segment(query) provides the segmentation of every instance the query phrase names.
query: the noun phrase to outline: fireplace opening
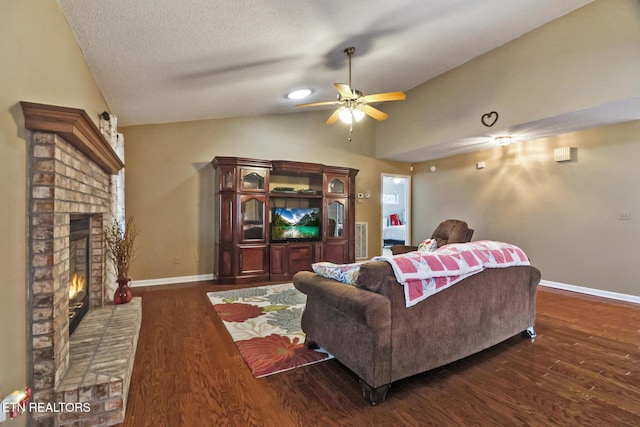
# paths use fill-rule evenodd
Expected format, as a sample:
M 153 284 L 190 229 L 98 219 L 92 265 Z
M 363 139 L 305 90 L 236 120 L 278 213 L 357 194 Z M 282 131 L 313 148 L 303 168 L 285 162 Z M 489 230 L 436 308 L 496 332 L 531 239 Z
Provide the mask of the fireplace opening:
M 69 334 L 71 335 L 89 309 L 90 264 L 90 215 L 79 215 L 72 214 L 70 221 L 69 266 Z

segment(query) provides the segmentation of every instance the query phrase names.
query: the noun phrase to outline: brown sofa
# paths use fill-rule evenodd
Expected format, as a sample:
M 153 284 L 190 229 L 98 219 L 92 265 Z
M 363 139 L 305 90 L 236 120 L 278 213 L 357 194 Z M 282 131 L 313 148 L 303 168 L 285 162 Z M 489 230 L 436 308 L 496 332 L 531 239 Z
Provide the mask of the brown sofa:
M 373 261 L 362 265 L 356 286 L 344 284 L 307 271 L 297 273 L 293 279 L 294 286 L 308 297 L 302 320 L 302 328 L 307 336 L 307 345 L 324 347 L 360 378 L 364 396 L 374 405 L 384 400 L 392 382 L 444 365 L 483 350 L 515 335 L 527 331 L 530 338 L 534 337 L 536 290 L 541 273 L 535 267 L 521 266 L 483 270 L 409 308 L 405 306 L 403 287 L 396 281 L 391 265 L 383 261 Z

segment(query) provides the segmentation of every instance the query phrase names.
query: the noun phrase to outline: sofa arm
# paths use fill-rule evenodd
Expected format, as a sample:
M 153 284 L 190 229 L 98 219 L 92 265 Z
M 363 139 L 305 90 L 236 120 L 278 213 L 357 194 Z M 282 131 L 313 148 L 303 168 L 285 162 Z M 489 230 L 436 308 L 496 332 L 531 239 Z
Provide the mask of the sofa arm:
M 391 322 L 391 302 L 386 296 L 327 278 L 322 277 L 309 271 L 300 271 L 293 276 L 293 284 L 299 291 L 307 295 L 308 299 L 318 300 L 340 312 L 346 314 L 373 329 L 388 328 Z
M 391 380 L 391 332 L 392 326 L 391 301 L 387 296 L 322 277 L 311 272 L 297 272 L 293 278 L 294 286 L 308 297 L 301 321 L 302 329 L 305 333 L 308 341 L 318 344 L 334 355 L 336 359 L 353 372 L 369 387 L 369 393 L 377 394 L 378 388 L 388 385 Z
M 407 253 L 412 251 L 416 251 L 418 250 L 418 246 L 405 245 L 394 245 L 390 247 L 393 256 L 394 255 L 395 255 Z

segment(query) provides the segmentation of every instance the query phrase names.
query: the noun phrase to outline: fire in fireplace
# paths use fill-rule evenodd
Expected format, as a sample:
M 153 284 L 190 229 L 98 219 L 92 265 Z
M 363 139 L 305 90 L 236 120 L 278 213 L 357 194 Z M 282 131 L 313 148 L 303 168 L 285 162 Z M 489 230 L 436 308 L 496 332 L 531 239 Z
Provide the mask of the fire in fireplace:
M 70 222 L 69 267 L 69 334 L 73 332 L 89 309 L 90 247 L 90 217 L 87 215 L 78 215 L 72 214 Z

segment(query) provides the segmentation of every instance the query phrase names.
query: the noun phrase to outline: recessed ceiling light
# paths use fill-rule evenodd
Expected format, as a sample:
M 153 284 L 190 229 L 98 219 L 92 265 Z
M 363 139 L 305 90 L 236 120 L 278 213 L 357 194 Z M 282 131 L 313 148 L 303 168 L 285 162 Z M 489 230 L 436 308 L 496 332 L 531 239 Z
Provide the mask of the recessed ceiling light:
M 298 100 L 304 98 L 308 96 L 312 93 L 312 89 L 300 89 L 290 92 L 287 96 L 287 98 L 292 99 Z

